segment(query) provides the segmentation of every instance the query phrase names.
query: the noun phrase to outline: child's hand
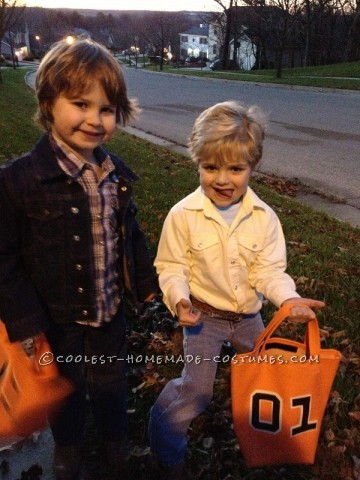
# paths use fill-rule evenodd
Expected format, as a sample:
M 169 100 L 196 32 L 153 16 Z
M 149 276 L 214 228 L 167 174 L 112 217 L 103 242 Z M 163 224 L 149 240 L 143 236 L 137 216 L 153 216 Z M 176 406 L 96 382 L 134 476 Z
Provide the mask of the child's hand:
M 190 300 L 182 298 L 176 305 L 177 315 L 181 326 L 188 327 L 195 326 L 198 322 L 200 318 L 201 312 L 199 311 L 195 311 Z
M 289 320 L 293 322 L 300 322 L 304 323 L 316 317 L 315 313 L 311 308 L 322 308 L 326 305 L 324 302 L 316 300 L 304 298 L 291 298 L 283 302 L 281 306 L 291 303 L 296 304 L 291 308 L 291 312 L 289 316 Z
M 36 337 L 30 337 L 26 339 L 21 341 L 21 344 L 23 349 L 27 356 L 31 358 L 34 357 L 35 353 L 35 341 L 37 340 L 38 336 L 34 336 Z

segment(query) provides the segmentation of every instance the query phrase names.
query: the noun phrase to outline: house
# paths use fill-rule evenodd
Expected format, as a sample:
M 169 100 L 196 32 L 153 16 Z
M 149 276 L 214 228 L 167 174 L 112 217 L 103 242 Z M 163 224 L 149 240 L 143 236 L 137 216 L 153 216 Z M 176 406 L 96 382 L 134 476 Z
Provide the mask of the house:
M 12 59 L 13 53 L 16 58 L 21 61 L 33 57 L 39 57 L 41 50 L 41 40 L 39 36 L 35 34 L 30 34 L 26 25 L 25 32 L 6 32 L 1 43 L 1 53 L 4 57 L 8 59 Z
M 199 26 L 195 26 L 184 32 L 179 33 L 180 41 L 180 58 L 185 59 L 189 57 L 193 57 L 197 58 L 199 57 L 204 60 L 213 60 L 216 55 L 214 56 L 213 49 L 214 51 L 214 46 L 211 41 L 212 37 L 211 32 L 209 25 L 201 24 Z
M 201 24 L 186 31 L 179 34 L 180 38 L 180 56 L 183 60 L 189 57 L 199 57 L 205 60 L 212 61 L 220 57 L 222 48 L 221 27 L 216 24 L 211 23 L 208 25 Z M 246 70 L 250 70 L 254 66 L 256 58 L 256 46 L 251 40 L 249 36 L 244 33 L 245 29 L 242 29 L 243 33 L 235 39 L 231 40 L 229 48 L 229 58 L 236 60 L 240 68 Z

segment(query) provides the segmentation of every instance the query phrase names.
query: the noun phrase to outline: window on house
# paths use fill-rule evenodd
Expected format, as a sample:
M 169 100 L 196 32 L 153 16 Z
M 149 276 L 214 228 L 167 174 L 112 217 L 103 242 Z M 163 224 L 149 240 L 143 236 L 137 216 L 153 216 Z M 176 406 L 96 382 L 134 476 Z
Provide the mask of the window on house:
M 200 38 L 200 44 L 207 44 L 208 43 L 208 39 L 206 38 Z
M 188 41 L 188 37 L 186 36 L 181 36 L 181 41 L 185 43 Z

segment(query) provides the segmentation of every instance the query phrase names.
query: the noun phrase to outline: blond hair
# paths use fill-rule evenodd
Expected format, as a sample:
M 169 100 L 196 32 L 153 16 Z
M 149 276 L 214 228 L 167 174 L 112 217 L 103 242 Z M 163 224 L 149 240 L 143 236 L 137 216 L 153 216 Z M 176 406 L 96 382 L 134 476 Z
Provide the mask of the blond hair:
M 238 102 L 232 101 L 226 101 L 215 105 L 202 112 L 195 121 L 189 142 L 189 146 L 192 159 L 197 164 L 209 158 L 215 159 L 217 163 L 221 164 L 233 161 L 245 160 L 253 170 L 261 160 L 263 147 L 263 141 L 267 124 L 267 118 L 261 109 L 255 105 L 248 108 Z
M 38 100 L 38 107 L 35 117 L 36 123 L 45 130 L 49 131 L 53 122 L 52 109 L 54 102 L 58 96 L 62 95 L 73 98 L 89 90 L 96 81 L 101 85 L 110 103 L 116 107 L 116 120 L 118 124 L 126 125 L 138 112 L 136 102 L 127 97 L 127 89 L 123 73 L 118 62 L 105 47 L 89 39 L 79 38 L 70 44 L 65 40 L 56 43 L 44 57 L 39 66 L 36 77 L 35 88 Z

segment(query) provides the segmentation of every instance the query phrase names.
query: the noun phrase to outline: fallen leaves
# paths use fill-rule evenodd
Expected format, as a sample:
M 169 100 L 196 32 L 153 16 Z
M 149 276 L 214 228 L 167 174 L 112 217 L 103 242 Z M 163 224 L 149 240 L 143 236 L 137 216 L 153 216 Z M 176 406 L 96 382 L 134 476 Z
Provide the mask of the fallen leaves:
M 298 193 L 301 188 L 301 185 L 299 181 L 295 179 L 288 179 L 269 174 L 265 175 L 266 174 L 260 174 L 258 173 L 255 178 L 255 180 L 258 184 L 262 184 L 267 186 L 273 189 L 279 193 L 283 195 L 287 195 L 291 197 L 295 197 Z

